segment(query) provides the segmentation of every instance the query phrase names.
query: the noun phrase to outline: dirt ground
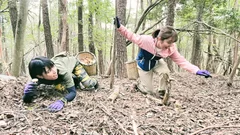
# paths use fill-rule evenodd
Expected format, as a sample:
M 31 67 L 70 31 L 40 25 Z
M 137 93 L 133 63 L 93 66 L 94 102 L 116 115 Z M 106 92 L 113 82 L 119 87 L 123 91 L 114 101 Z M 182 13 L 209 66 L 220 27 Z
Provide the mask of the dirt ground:
M 25 105 L 22 101 L 23 90 L 24 86 L 27 81 L 27 77 L 21 77 L 16 80 L 0 80 L 0 135 L 115 135 L 126 135 L 124 134 L 141 135 L 240 135 L 240 78 L 234 77 L 233 87 L 226 86 L 227 77 L 219 76 L 215 76 L 207 79 L 203 77 L 190 74 L 191 73 L 178 73 L 170 75 L 173 79 L 169 105 L 165 106 L 159 105 L 156 101 L 151 99 L 139 92 L 129 90 L 129 88 L 134 81 L 126 79 L 120 79 L 115 78 L 115 86 L 120 89 L 120 94 L 114 103 L 107 98 L 111 95 L 112 91 L 109 87 L 110 79 L 98 77 L 100 84 L 100 88 L 96 91 L 84 91 L 78 90 L 76 99 L 66 105 L 62 111 L 55 113 L 50 113 L 45 109 L 48 105 L 61 97 L 61 94 L 54 94 L 50 97 L 51 90 L 43 90 L 41 96 L 33 103 Z

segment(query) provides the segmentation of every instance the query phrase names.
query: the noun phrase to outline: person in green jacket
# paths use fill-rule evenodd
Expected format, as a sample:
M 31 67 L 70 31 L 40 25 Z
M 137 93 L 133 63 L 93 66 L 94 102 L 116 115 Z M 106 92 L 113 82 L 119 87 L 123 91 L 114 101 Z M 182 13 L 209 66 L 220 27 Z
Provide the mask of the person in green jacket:
M 66 103 L 71 101 L 75 98 L 76 94 L 76 86 L 79 86 L 79 83 L 83 83 L 81 84 L 86 88 L 92 88 L 97 89 L 98 87 L 98 81 L 95 79 L 90 77 L 85 70 L 76 57 L 68 56 L 65 54 L 61 54 L 56 56 L 51 59 L 46 58 L 48 57 L 41 56 L 34 58 L 29 62 L 29 66 L 28 67 L 30 75 L 32 79 L 38 79 L 37 83 L 33 81 L 27 83 L 24 89 L 24 93 L 23 100 L 26 104 L 32 102 L 36 93 L 37 86 L 41 84 L 51 85 L 55 85 L 55 89 L 60 91 L 67 90 L 68 94 L 55 102 L 48 106 L 48 110 L 51 112 L 56 112 L 62 110 L 64 106 Z

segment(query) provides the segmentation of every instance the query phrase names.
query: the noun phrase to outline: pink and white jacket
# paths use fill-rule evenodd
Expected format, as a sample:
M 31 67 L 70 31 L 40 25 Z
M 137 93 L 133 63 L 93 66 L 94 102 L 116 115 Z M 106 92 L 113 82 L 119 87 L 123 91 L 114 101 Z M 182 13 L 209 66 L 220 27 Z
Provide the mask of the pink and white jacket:
M 157 49 L 156 45 L 157 41 L 157 39 L 149 35 L 138 35 L 130 31 L 125 27 L 122 24 L 119 29 L 118 27 L 118 31 L 121 32 L 119 33 L 129 40 L 136 44 L 141 48 L 156 56 L 162 57 L 164 58 L 169 57 L 178 65 L 189 72 L 196 74 L 196 73 L 199 69 L 198 67 L 194 65 L 189 62 L 179 53 L 175 44 L 167 49 Z

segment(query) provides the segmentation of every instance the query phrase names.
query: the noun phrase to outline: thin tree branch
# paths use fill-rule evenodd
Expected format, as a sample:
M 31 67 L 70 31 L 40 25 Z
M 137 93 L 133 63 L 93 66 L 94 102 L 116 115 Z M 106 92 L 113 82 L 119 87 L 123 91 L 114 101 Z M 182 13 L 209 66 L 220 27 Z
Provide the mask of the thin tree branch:
M 238 42 L 239 44 L 240 42 L 237 38 L 233 37 L 222 30 L 215 27 L 209 25 L 209 24 L 202 22 L 196 21 L 196 23 L 198 23 L 208 27 L 209 28 L 213 29 L 217 31 L 220 31 L 220 34 L 222 34 Z M 212 31 L 216 33 L 218 32 Z
M 96 106 L 103 111 L 105 113 L 117 123 L 123 131 L 127 134 L 129 134 L 127 130 L 128 129 L 125 129 L 123 125 L 116 119 L 115 120 L 115 116 L 114 118 L 113 116 L 103 104 L 100 104 Z
M 139 29 L 141 25 L 144 21 L 149 12 L 155 7 L 159 4 L 165 0 L 157 0 L 147 8 L 143 13 L 140 18 L 134 31 L 135 34 Z
M 234 125 L 230 126 L 212 126 L 206 127 L 195 132 L 189 135 L 195 135 L 199 133 L 208 129 L 215 128 L 240 128 L 240 125 Z
M 165 19 L 167 17 L 164 17 L 157 22 L 148 28 L 142 31 L 141 34 L 143 34 L 147 32 L 147 31 L 151 29 Z
M 144 21 L 149 12 L 162 2 L 165 0 L 156 0 L 154 3 L 149 6 L 148 7 L 143 13 L 140 18 L 138 22 L 137 21 L 137 25 L 134 31 L 135 34 L 139 29 L 141 25 Z M 144 33 L 152 28 L 158 24 L 164 19 L 167 17 L 164 17 L 161 19 L 156 23 L 147 29 L 142 32 L 141 34 L 145 34 Z M 126 46 L 130 45 L 131 43 L 131 41 L 126 41 Z
M 6 8 L 0 11 L 0 13 L 8 12 L 10 12 L 6 10 L 10 8 L 7 6 Z
M 234 40 L 239 43 L 240 43 L 240 41 L 236 38 L 234 37 L 229 34 L 228 34 L 222 30 L 212 26 L 206 23 L 197 21 L 195 21 L 193 22 L 186 26 L 188 26 L 188 27 L 194 24 L 195 23 L 201 24 L 209 29 L 212 29 L 209 31 L 210 30 L 198 30 L 203 33 L 201 33 L 202 34 L 209 34 L 210 31 L 214 33 L 217 34 L 225 35 L 226 36 Z M 183 28 L 174 28 L 178 31 L 183 32 L 194 32 L 194 30 L 191 30 Z M 208 32 L 206 33 L 203 32 Z

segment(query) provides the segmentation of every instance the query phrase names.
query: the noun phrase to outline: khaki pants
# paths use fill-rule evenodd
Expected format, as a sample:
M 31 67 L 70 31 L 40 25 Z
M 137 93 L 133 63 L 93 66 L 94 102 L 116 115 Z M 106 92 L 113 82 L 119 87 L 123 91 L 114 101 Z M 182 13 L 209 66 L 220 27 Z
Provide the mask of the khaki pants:
M 149 71 L 145 71 L 138 67 L 139 77 L 138 84 L 138 88 L 141 92 L 145 94 L 149 94 L 157 96 L 159 96 L 159 92 L 165 90 L 167 90 L 170 83 L 169 79 L 169 75 L 170 71 L 168 68 L 167 63 L 162 59 L 160 59 L 156 64 L 154 68 Z M 159 82 L 158 85 L 159 85 L 158 88 L 154 90 L 153 85 L 153 75 L 154 73 L 158 75 L 159 76 L 157 81 Z

